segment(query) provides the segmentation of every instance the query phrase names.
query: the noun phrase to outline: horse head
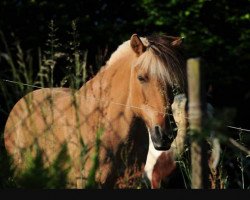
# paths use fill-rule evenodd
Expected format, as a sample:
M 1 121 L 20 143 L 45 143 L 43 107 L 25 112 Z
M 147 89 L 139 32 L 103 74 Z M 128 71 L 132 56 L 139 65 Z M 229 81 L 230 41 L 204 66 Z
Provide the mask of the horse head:
M 174 96 L 172 90 L 174 84 L 180 85 L 184 84 L 182 79 L 183 73 L 181 69 L 183 63 L 179 58 L 176 52 L 176 48 L 181 43 L 181 38 L 177 37 L 170 37 L 168 36 L 140 38 L 137 34 L 133 34 L 130 41 L 130 45 L 135 54 L 135 58 L 131 68 L 130 89 L 130 104 L 133 105 L 133 109 L 136 115 L 144 120 L 146 125 L 155 149 L 158 150 L 167 150 L 169 149 L 174 138 L 173 124 L 171 119 L 171 106 Z

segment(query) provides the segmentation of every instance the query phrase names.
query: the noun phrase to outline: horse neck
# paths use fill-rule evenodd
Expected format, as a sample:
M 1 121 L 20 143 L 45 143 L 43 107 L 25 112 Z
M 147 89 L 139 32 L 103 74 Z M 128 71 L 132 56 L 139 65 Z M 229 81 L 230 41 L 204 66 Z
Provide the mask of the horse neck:
M 88 102 L 89 100 L 97 102 L 102 102 L 98 104 L 99 109 L 106 113 L 105 109 L 106 110 L 110 110 L 110 106 L 112 111 L 113 112 L 123 114 L 127 116 L 127 118 L 132 120 L 133 116 L 133 112 L 129 108 L 127 104 L 129 100 L 130 82 L 131 69 L 133 54 L 129 53 L 126 54 L 119 57 L 119 58 L 108 61 L 106 65 L 102 67 L 95 77 L 90 80 L 80 89 L 78 93 L 85 98 L 85 101 Z

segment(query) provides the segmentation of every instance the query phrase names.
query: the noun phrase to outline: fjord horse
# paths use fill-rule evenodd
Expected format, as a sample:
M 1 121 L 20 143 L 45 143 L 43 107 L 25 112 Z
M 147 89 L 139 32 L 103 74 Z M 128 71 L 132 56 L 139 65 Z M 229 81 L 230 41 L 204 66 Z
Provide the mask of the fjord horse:
M 126 165 L 132 165 L 135 161 L 141 164 L 146 163 L 147 152 L 149 143 L 148 133 L 153 145 L 156 150 L 168 150 L 174 138 L 169 118 L 174 96 L 172 90 L 175 85 L 184 91 L 185 83 L 184 63 L 178 51 L 178 47 L 181 42 L 181 38 L 162 35 L 154 35 L 146 37 L 139 37 L 134 33 L 130 39 L 119 46 L 99 72 L 78 90 L 63 88 L 46 88 L 33 91 L 19 100 L 11 111 L 7 120 L 4 133 L 5 146 L 9 154 L 13 156 L 15 166 L 21 169 L 24 165 L 25 151 L 29 149 L 32 153 L 35 141 L 44 154 L 44 160 L 47 165 L 51 164 L 59 152 L 62 144 L 66 143 L 70 159 L 70 170 L 68 174 L 68 188 L 75 188 L 77 184 L 84 188 L 86 181 L 94 164 L 94 156 L 98 153 L 98 165 L 95 175 L 95 179 L 100 188 L 113 187 L 116 180 L 124 171 L 123 165 L 124 159 L 122 152 L 126 152 Z M 83 160 L 82 150 L 87 148 Z M 98 152 L 95 143 L 99 139 Z

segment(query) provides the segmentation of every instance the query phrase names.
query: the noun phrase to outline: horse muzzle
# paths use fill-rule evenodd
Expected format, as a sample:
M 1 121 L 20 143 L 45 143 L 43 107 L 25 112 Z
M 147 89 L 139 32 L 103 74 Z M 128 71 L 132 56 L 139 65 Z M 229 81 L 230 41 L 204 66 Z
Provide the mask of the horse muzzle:
M 160 150 L 162 151 L 169 150 L 171 146 L 173 139 L 173 138 L 169 136 L 173 135 L 171 134 L 167 131 L 162 129 L 160 126 L 156 125 L 150 131 L 151 138 L 153 145 L 156 150 Z

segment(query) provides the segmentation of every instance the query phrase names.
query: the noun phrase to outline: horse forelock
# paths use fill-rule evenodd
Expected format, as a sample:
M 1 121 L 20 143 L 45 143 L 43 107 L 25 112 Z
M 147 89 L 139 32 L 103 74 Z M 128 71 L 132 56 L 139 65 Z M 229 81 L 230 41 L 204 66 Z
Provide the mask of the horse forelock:
M 147 50 L 141 55 L 136 63 L 136 65 L 142 68 L 147 71 L 149 75 L 157 77 L 159 81 L 163 83 L 163 87 L 168 85 L 173 86 L 177 86 L 182 91 L 184 91 L 185 84 L 184 71 L 185 70 L 184 65 L 184 61 L 181 55 L 177 49 L 171 45 L 171 37 L 163 35 L 157 35 L 155 36 L 148 36 L 142 41 L 147 48 Z

